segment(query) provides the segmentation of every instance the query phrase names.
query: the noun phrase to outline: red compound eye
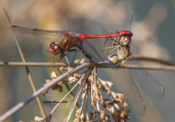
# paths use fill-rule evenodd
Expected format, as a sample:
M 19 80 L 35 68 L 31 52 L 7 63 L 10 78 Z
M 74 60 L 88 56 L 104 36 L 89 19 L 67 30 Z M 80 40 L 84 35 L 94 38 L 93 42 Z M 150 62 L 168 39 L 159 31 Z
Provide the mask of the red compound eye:
M 50 45 L 50 47 L 48 51 L 53 54 L 55 55 L 60 53 L 60 49 L 61 51 L 59 44 L 55 42 L 52 42 Z
M 126 40 L 129 44 L 131 40 L 131 36 L 126 36 L 125 38 L 125 42 Z

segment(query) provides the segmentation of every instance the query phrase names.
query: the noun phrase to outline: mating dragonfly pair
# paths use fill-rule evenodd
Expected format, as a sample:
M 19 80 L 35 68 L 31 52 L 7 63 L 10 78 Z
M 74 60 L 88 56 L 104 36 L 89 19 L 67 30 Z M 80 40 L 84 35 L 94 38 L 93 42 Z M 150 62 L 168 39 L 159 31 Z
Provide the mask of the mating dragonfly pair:
M 98 63 L 97 62 L 97 61 L 92 58 L 86 51 L 82 46 L 85 41 L 87 42 L 86 39 L 105 38 L 111 38 L 112 40 L 112 45 L 109 47 L 105 47 L 107 48 L 111 48 L 110 53 L 108 56 L 108 60 L 112 63 L 116 64 L 117 63 L 120 61 L 126 61 L 127 57 L 128 57 L 131 55 L 130 44 L 131 40 L 131 36 L 134 35 L 129 31 L 122 31 L 114 33 L 101 35 L 80 34 L 74 34 L 61 31 L 54 31 L 38 29 L 32 29 L 24 27 L 13 25 L 15 26 L 12 26 L 15 30 L 20 31 L 27 32 L 25 31 L 32 32 L 30 31 L 39 32 L 41 31 L 48 32 L 62 34 L 63 36 L 57 41 L 59 42 L 51 42 L 49 50 L 49 52 L 55 55 L 64 54 L 65 51 L 77 51 L 79 50 L 75 49 L 72 48 L 77 47 L 90 61 Z
M 130 43 L 132 34 L 130 31 L 120 31 L 120 32 L 109 34 L 101 35 L 97 35 L 79 34 L 74 34 L 64 33 L 64 37 L 61 38 L 58 43 L 56 42 L 52 42 L 50 45 L 49 52 L 50 52 L 55 55 L 62 53 L 65 51 L 75 51 L 71 49 L 74 47 L 75 47 L 79 48 L 86 57 L 90 60 L 94 62 L 97 62 L 83 49 L 82 44 L 83 43 L 85 39 L 94 38 L 113 38 L 113 43 L 111 47 L 108 48 L 112 48 L 115 53 L 111 54 L 108 56 L 108 60 L 112 63 L 116 64 L 117 63 L 120 61 L 122 61 L 126 60 L 127 57 L 131 55 L 130 47 Z
M 105 51 L 109 63 L 118 64 L 116 63 L 121 62 L 122 64 L 126 64 L 127 58 L 131 56 L 132 54 L 130 47 L 132 32 L 128 31 L 122 31 L 114 33 L 101 35 L 78 34 L 74 34 L 62 31 L 52 30 L 46 30 L 42 29 L 30 28 L 20 26 L 12 25 L 12 27 L 15 31 L 26 32 L 32 33 L 33 31 L 36 35 L 37 32 L 52 33 L 54 33 L 58 35 L 62 35 L 60 39 L 59 40 L 55 42 L 55 41 L 50 43 L 49 52 L 55 55 L 64 54 L 65 52 L 76 51 L 80 51 L 91 61 L 95 63 L 98 63 L 98 61 L 94 59 L 93 58 L 88 52 L 84 49 L 83 44 L 87 42 L 86 38 L 87 39 L 105 38 L 109 38 L 112 42 L 110 46 L 105 48 L 110 50 L 106 51 L 108 52 Z M 130 99 L 131 102 L 136 112 L 142 115 L 144 114 L 146 109 L 146 105 L 138 88 L 135 82 L 135 78 L 129 71 L 125 70 L 123 70 L 122 74 L 123 76 L 124 74 L 122 82 L 120 79 L 121 84 L 123 84 L 125 90 L 126 88 L 127 93 L 126 98 Z M 143 72 L 139 71 L 140 72 L 135 74 L 137 75 L 137 79 L 140 83 L 141 89 L 144 89 L 147 94 L 157 99 L 161 99 L 164 95 L 165 93 L 164 88 L 160 82 L 147 72 Z

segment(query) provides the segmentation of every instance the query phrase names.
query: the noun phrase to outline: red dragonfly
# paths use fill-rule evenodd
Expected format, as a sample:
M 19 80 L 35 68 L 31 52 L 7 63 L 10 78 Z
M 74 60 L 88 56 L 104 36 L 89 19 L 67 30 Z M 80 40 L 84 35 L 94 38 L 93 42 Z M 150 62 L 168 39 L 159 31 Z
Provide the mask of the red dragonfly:
M 97 62 L 83 49 L 82 45 L 86 39 L 103 38 L 111 38 L 120 37 L 119 40 L 114 39 L 113 41 L 113 45 L 118 45 L 129 46 L 129 45 L 131 41 L 132 32 L 128 31 L 124 31 L 124 30 L 119 32 L 108 34 L 99 35 L 81 34 L 75 34 L 69 33 L 62 31 L 45 30 L 41 29 L 33 28 L 33 29 L 20 26 L 13 25 L 12 27 L 16 30 L 20 31 L 21 30 L 31 32 L 31 31 L 36 32 L 44 31 L 45 32 L 56 33 L 60 33 L 64 35 L 59 40 L 58 42 L 51 42 L 49 50 L 49 52 L 55 55 L 57 55 L 66 51 L 76 51 L 76 49 L 71 49 L 74 47 L 75 47 L 79 48 L 86 57 L 90 60 L 94 62 Z M 113 58 L 111 58 L 112 63 L 117 63 L 118 61 L 119 60 L 123 60 L 123 58 L 117 58 L 118 60 L 116 61 L 116 57 L 113 56 Z M 124 54 L 122 53 L 117 54 L 120 55 L 117 57 L 128 57 L 129 52 Z M 126 56 L 121 56 L 124 55 Z
M 77 50 L 72 47 L 76 47 L 80 49 L 87 58 L 91 61 L 96 62 L 86 51 L 82 46 L 86 39 L 103 38 L 112 38 L 112 45 L 111 45 L 113 53 L 109 53 L 108 58 L 108 60 L 112 63 L 116 63 L 119 61 L 125 60 L 127 57 L 131 55 L 130 46 L 131 38 L 133 34 L 129 31 L 122 31 L 114 33 L 99 35 L 79 34 L 74 34 L 63 31 L 51 30 L 47 30 L 34 28 L 30 28 L 19 26 L 13 25 L 12 28 L 17 31 L 25 32 L 30 33 L 34 33 L 38 32 L 49 33 L 62 34 L 62 37 L 57 41 L 59 42 L 53 42 L 51 43 L 49 48 L 49 52 L 55 55 L 57 55 L 65 52 L 66 51 L 75 51 Z M 131 100 L 131 104 L 135 106 L 134 108 L 137 113 L 142 115 L 146 112 L 145 111 L 146 106 L 137 86 L 134 81 L 135 77 L 134 78 L 128 70 L 123 70 L 117 73 L 121 74 L 121 76 L 117 82 L 120 86 L 121 85 L 122 89 L 125 89 L 126 94 L 125 96 L 129 99 Z M 142 83 L 140 83 L 142 88 L 151 96 L 156 98 L 157 99 L 161 99 L 164 95 L 165 93 L 164 88 L 153 76 L 146 72 L 147 73 L 142 73 L 140 70 L 138 74 L 138 80 Z

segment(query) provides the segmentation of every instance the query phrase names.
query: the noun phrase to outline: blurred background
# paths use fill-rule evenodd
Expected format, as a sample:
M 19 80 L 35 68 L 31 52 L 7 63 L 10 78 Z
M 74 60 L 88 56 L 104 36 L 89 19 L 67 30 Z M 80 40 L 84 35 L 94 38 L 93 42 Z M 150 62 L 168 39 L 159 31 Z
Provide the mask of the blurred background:
M 132 48 L 134 55 L 149 56 L 160 58 L 175 62 L 174 46 L 175 42 L 174 36 L 175 32 L 174 30 L 175 24 L 175 0 L 154 0 L 150 1 L 146 0 L 63 0 L 18 0 L 1 0 L 0 5 L 0 61 L 21 61 L 20 57 L 17 50 L 7 19 L 4 14 L 2 8 L 5 8 L 8 12 L 12 20 L 13 24 L 29 27 L 48 29 L 56 29 L 76 33 L 101 34 L 123 30 L 131 29 L 133 33 Z M 134 115 L 131 111 L 131 118 L 128 122 L 134 122 L 139 121 L 148 122 L 146 121 L 157 122 L 163 121 L 172 122 L 175 120 L 175 103 L 174 88 L 175 84 L 174 79 L 174 72 L 168 72 L 160 71 L 162 72 L 151 73 L 165 86 L 165 95 L 163 99 L 157 100 L 150 98 L 143 92 L 142 94 L 147 107 L 146 112 L 144 116 Z M 7 110 L 32 94 L 32 90 L 28 81 L 27 76 L 23 67 L 0 67 L 0 114 L 4 113 Z M 47 62 L 49 59 L 47 50 L 49 45 L 49 41 L 55 39 L 56 37 L 51 35 L 42 37 L 33 34 L 17 33 L 20 43 L 26 59 L 26 61 L 31 61 L 35 62 L 39 61 L 43 62 Z M 9 122 L 24 121 L 32 121 L 35 115 L 41 115 L 35 100 L 6 120 Z M 40 88 L 45 82 L 45 80 L 50 78 L 49 73 L 49 68 L 37 68 L 32 67 L 30 69 L 37 88 Z M 108 74 L 108 72 L 99 74 L 105 79 L 110 78 L 109 80 L 116 81 L 115 71 L 112 73 Z M 65 112 L 59 113 L 54 116 L 60 118 L 59 122 L 64 120 L 61 116 L 65 116 Z M 45 106 L 47 113 L 51 109 L 52 105 L 47 104 Z M 68 104 L 62 106 L 61 110 L 67 111 L 69 106 Z M 46 99 L 55 99 L 55 93 Z M 41 96 L 42 101 L 47 98 Z M 132 21 L 129 19 L 132 15 Z M 57 119 L 53 120 L 54 122 L 59 120 Z M 97 44 L 101 42 L 96 42 Z

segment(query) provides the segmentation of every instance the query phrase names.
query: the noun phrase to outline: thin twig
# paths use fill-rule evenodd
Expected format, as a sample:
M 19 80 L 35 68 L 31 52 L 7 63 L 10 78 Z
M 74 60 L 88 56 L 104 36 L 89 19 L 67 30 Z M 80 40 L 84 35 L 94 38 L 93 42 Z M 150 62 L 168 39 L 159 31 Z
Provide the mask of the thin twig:
M 61 102 L 57 104 L 50 113 L 51 116 L 58 107 L 63 100 L 71 93 L 74 89 L 81 81 L 84 77 L 84 75 L 78 80 L 80 81 L 76 81 L 78 82 L 70 89 L 72 90 L 68 90 L 70 91 L 59 101 Z
M 150 57 L 140 56 L 133 56 L 135 57 L 128 58 L 128 61 L 136 60 L 137 61 L 143 61 L 152 62 L 159 63 L 165 65 L 175 65 L 175 63 L 169 62 L 169 61 L 157 58 Z
M 41 67 L 58 67 L 67 66 L 67 64 L 63 63 L 47 62 L 12 62 L 4 61 L 0 61 L 0 66 L 26 66 Z M 151 62 L 158 63 L 164 65 L 170 65 L 175 66 L 175 63 L 170 62 L 166 60 L 164 60 L 157 58 L 148 57 L 138 56 L 134 56 L 136 57 L 132 57 L 127 60 L 130 61 L 134 61 L 132 60 L 142 61 Z M 71 64 L 71 67 L 75 67 L 76 65 Z M 101 63 L 104 64 L 106 63 Z
M 25 57 L 24 59 L 24 55 L 21 48 L 15 32 L 13 29 L 12 27 L 12 29 L 12 34 L 15 40 L 18 50 L 19 53 L 21 58 L 22 62 L 26 62 Z M 28 67 L 26 65 L 25 68 L 29 81 L 31 86 L 33 90 L 33 92 L 36 92 L 36 87 L 33 80 L 32 76 Z M 39 107 L 41 113 L 44 118 L 47 116 L 43 106 L 39 97 L 36 97 L 37 103 Z M 4 9 L 3 9 L 6 16 L 11 27 L 13 26 L 12 25 L 12 23 L 10 18 L 6 10 Z
M 75 89 L 82 79 L 83 79 L 84 75 L 79 79 L 80 80 L 76 82 L 76 83 L 66 94 L 59 102 L 59 103 L 56 104 L 48 116 L 49 117 L 51 117 L 55 111 L 66 97 Z M 47 118 L 44 118 L 39 121 L 39 122 L 45 120 Z
M 122 66 L 118 65 L 120 66 L 114 65 L 100 65 L 97 67 L 104 68 L 116 68 L 117 70 L 117 68 L 132 69 L 137 69 L 144 70 L 142 69 L 149 70 L 158 70 L 171 71 L 175 71 L 175 66 L 157 66 L 143 65 L 137 65 L 131 64 L 133 65 L 130 64 L 128 65 Z
M 15 106 L 2 115 L 0 117 L 0 122 L 5 120 L 6 119 L 10 116 L 12 115 L 16 112 L 22 108 L 27 104 L 33 100 L 34 98 L 43 93 L 43 91 L 44 91 L 56 84 L 58 82 L 72 74 L 84 68 L 85 68 L 89 67 L 93 64 L 87 63 L 80 65 L 69 71 L 56 78 L 50 82 L 46 85 L 45 85 L 38 90 L 25 100 L 19 103 Z
M 123 66 L 112 64 L 108 64 L 102 63 L 104 64 L 98 64 L 97 67 L 100 68 L 119 68 L 134 69 L 140 69 L 155 70 L 162 70 L 171 71 L 175 71 L 175 65 L 169 65 L 171 66 L 167 65 L 157 66 L 143 65 L 139 66 L 141 65 L 136 65 L 130 64 Z M 0 66 L 25 66 L 40 67 L 59 67 L 64 66 L 66 67 L 67 65 L 63 63 L 56 63 L 40 62 L 0 62 Z M 77 65 L 72 64 L 74 65 L 70 65 L 71 67 L 75 67 Z
M 92 71 L 93 68 L 89 68 L 87 73 L 86 73 L 84 78 L 83 79 L 81 83 L 81 85 L 78 91 L 77 92 L 77 96 L 76 94 L 75 99 L 72 105 L 68 115 L 65 120 L 65 122 L 68 122 L 71 116 L 75 106 L 77 102 L 81 92 L 82 91 L 85 84 L 89 76 Z
M 70 86 L 69 88 L 67 81 L 65 84 L 65 85 L 68 91 L 70 90 Z M 72 99 L 74 99 L 74 95 L 72 91 L 70 94 L 72 97 Z M 76 106 L 79 107 L 80 106 L 77 102 Z
M 5 62 L 1 61 L 0 62 L 0 66 L 23 66 L 38 67 L 59 67 L 66 66 L 68 65 L 64 63 L 60 63 L 48 62 L 11 62 L 3 61 Z M 74 66 L 75 68 L 75 65 Z

